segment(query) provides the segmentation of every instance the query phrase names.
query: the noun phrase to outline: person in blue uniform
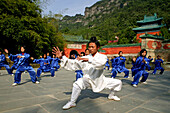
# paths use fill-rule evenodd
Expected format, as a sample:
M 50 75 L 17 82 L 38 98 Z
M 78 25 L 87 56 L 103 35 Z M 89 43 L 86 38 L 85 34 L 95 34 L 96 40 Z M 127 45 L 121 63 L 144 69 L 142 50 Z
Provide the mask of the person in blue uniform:
M 109 71 L 110 68 L 109 61 L 109 60 L 108 58 L 107 61 L 108 62 L 106 62 L 104 70 L 106 69 L 107 66 Z
M 35 63 L 40 64 L 40 67 L 43 63 L 43 59 L 44 60 L 40 54 L 40 59 L 35 59 L 32 57 L 30 58 L 34 61 L 32 62 Z
M 51 57 L 48 51 L 47 55 L 47 59 L 51 59 Z
M 12 73 L 14 72 L 12 71 L 17 69 L 17 64 L 19 60 L 19 58 L 17 58 L 17 54 L 15 55 L 9 54 L 9 53 L 8 49 L 4 49 L 5 53 L 8 54 L 8 58 L 12 61 L 13 61 L 13 65 L 11 66 L 10 70 L 12 74 L 13 77 L 14 74 Z
M 85 56 L 89 55 L 90 53 L 89 49 L 86 49 L 85 52 Z
M 77 52 L 78 51 L 72 50 L 70 53 L 70 57 L 68 58 L 73 59 L 75 59 L 80 57 Z M 82 70 L 75 70 L 76 77 L 76 81 L 80 78 L 84 77 L 83 76 L 83 74 Z
M 9 66 L 7 60 L 6 62 L 6 58 L 4 54 L 2 54 L 2 49 L 0 49 L 0 69 L 3 67 L 5 67 L 8 73 L 8 74 L 12 75 L 12 72 Z
M 48 52 L 46 57 L 49 61 L 48 62 L 48 66 L 51 66 L 51 63 L 53 59 L 50 55 L 50 53 Z
M 78 79 L 83 77 L 83 73 L 82 70 L 78 70 L 74 71 L 76 72 L 76 82 Z M 81 52 L 81 57 L 86 56 L 90 54 L 89 49 L 86 49 L 85 52 Z
M 39 82 L 38 80 L 37 82 L 36 73 L 32 66 L 31 67 L 29 63 L 30 57 L 30 55 L 26 53 L 25 52 L 25 47 L 22 46 L 20 49 L 21 49 L 21 53 L 19 54 L 17 54 L 17 58 L 19 59 L 17 64 L 17 68 L 14 79 L 14 83 L 11 85 L 15 86 L 19 84 L 20 84 L 21 80 L 21 76 L 22 72 L 27 71 L 28 71 L 28 72 L 30 75 L 31 81 L 34 83 L 38 84 Z
M 115 78 L 116 74 L 118 73 L 116 69 L 115 70 L 116 64 L 116 56 L 113 56 L 111 60 L 112 64 L 112 67 L 111 76 L 112 74 L 111 78 Z
M 134 76 L 135 75 L 137 71 L 136 64 L 136 58 L 135 55 L 132 59 L 132 65 L 133 65 L 131 69 L 132 75 L 133 78 Z
M 113 56 L 110 61 L 111 61 L 112 65 L 112 69 L 114 66 L 115 68 L 116 62 L 115 63 L 116 56 Z
M 160 65 L 163 64 L 163 60 L 162 60 L 160 55 L 158 55 L 157 58 L 154 63 L 155 64 L 155 68 L 153 72 L 152 73 L 152 74 L 156 74 L 157 69 L 158 70 L 161 70 L 160 74 L 163 74 L 164 70 L 164 68 Z
M 125 74 L 124 78 L 128 78 L 129 76 L 129 70 L 125 68 L 125 63 L 126 59 L 123 55 L 123 52 L 121 51 L 119 51 L 118 55 L 119 53 L 119 58 L 118 56 L 115 60 L 116 64 L 115 69 L 116 69 L 116 73 L 113 77 L 115 78 L 117 74 L 117 71 L 119 73 L 124 72 Z
M 51 67 L 50 62 L 51 59 L 49 57 L 47 60 L 47 56 L 48 55 L 44 54 L 44 58 L 42 60 L 40 64 L 40 66 L 37 70 L 37 77 L 40 77 L 41 73 L 44 72 L 51 72 L 51 77 L 54 77 L 55 76 L 55 72 L 54 68 Z
M 151 66 L 150 65 L 149 66 L 150 62 L 154 59 L 150 57 L 152 56 L 148 56 L 148 62 L 147 60 L 148 64 L 147 67 L 149 72 L 151 70 Z
M 146 67 L 148 64 L 148 58 L 146 58 L 147 53 L 146 49 L 142 49 L 140 52 L 140 56 L 136 59 L 136 61 L 134 65 L 135 65 L 136 71 L 134 77 L 134 81 L 133 79 L 132 85 L 133 87 L 137 87 L 137 86 L 139 82 L 139 80 L 142 76 L 142 78 L 140 82 L 146 84 L 146 81 L 148 77 L 149 73 L 145 71 Z
M 55 57 L 55 56 L 54 54 L 51 62 L 51 67 L 56 69 L 54 70 L 56 71 L 60 68 L 59 61 L 60 63 L 60 59 Z

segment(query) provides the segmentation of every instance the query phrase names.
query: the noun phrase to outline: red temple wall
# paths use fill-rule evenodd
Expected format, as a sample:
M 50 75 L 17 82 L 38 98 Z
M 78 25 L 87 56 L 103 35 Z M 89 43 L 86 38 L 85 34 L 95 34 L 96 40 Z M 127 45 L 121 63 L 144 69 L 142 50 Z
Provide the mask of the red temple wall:
M 133 46 L 129 47 L 119 47 L 105 48 L 101 49 L 107 51 L 105 53 L 106 55 L 111 54 L 118 54 L 119 51 L 123 51 L 123 54 L 138 54 L 136 53 L 140 52 L 141 48 L 141 46 Z
M 142 40 L 142 39 L 138 37 L 141 35 L 142 35 L 146 33 L 139 33 L 135 36 L 137 37 L 137 41 L 138 39 L 140 44 Z M 147 32 L 147 34 L 150 34 L 155 35 L 160 33 L 160 31 L 156 31 L 158 32 Z

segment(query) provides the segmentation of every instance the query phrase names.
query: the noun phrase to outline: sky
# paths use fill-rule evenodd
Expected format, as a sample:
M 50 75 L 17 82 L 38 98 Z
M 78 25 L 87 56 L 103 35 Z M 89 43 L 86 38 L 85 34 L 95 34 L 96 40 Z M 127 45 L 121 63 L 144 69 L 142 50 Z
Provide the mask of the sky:
M 80 14 L 84 15 L 85 7 L 89 7 L 96 3 L 97 1 L 101 1 L 99 0 L 45 0 L 46 2 L 45 1 L 42 5 L 42 11 L 43 9 L 42 15 L 48 15 L 50 10 L 51 12 L 52 10 L 52 14 L 62 14 L 63 16 L 67 15 L 71 16 L 75 16 L 76 14 Z M 43 0 L 39 0 L 42 1 L 43 1 Z

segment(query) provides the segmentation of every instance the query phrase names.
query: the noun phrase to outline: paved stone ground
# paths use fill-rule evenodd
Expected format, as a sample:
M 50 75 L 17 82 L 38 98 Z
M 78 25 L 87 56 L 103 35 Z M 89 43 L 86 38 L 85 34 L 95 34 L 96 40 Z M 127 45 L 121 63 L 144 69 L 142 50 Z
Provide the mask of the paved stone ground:
M 119 102 L 108 100 L 107 97 L 109 93 L 109 90 L 104 90 L 99 93 L 94 93 L 89 89 L 82 91 L 77 103 L 77 107 L 66 110 L 62 110 L 62 106 L 69 100 L 73 83 L 75 79 L 75 75 L 74 72 L 67 71 L 62 69 L 55 73 L 57 77 L 51 77 L 49 73 L 44 73 L 40 80 L 40 84 L 33 84 L 30 80 L 29 73 L 22 73 L 22 84 L 14 87 L 10 86 L 13 82 L 13 77 L 7 74 L 6 70 L 0 70 L 1 75 L 0 76 L 0 112 L 3 113 L 169 113 L 170 99 L 170 82 L 169 84 L 170 76 L 170 71 L 165 71 L 163 75 L 158 75 L 160 74 L 154 75 L 150 74 L 148 80 L 147 79 L 148 84 L 139 84 L 137 88 L 135 88 L 130 85 L 132 81 L 131 74 L 130 72 L 130 78 L 126 79 L 123 78 L 123 73 L 118 75 L 117 79 L 121 79 L 123 83 L 123 87 L 121 91 L 116 94 L 122 99 Z M 107 77 L 110 77 L 108 70 L 104 72 Z

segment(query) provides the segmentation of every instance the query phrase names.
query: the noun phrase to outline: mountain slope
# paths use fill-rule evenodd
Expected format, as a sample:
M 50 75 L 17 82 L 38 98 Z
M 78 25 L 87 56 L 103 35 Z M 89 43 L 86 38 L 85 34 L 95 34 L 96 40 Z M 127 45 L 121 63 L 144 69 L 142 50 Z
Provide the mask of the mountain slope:
M 148 16 L 154 15 L 154 13 L 157 13 L 158 17 L 163 17 L 163 23 L 167 25 L 166 27 L 169 28 L 170 22 L 169 18 L 170 16 L 169 11 L 170 13 L 170 1 L 168 0 L 101 0 L 90 7 L 86 7 L 85 11 L 85 15 L 82 15 L 78 14 L 74 16 L 70 17 L 71 16 L 65 16 L 60 22 L 60 30 L 64 33 L 79 35 L 83 35 L 83 37 L 88 39 L 92 36 L 96 36 L 101 40 L 103 44 L 107 43 L 107 40 L 114 40 L 114 36 L 118 36 L 120 40 L 119 41 L 118 43 L 130 43 L 135 42 L 135 33 L 131 29 L 138 26 L 136 22 L 136 21 L 143 20 L 143 18 L 145 14 Z

